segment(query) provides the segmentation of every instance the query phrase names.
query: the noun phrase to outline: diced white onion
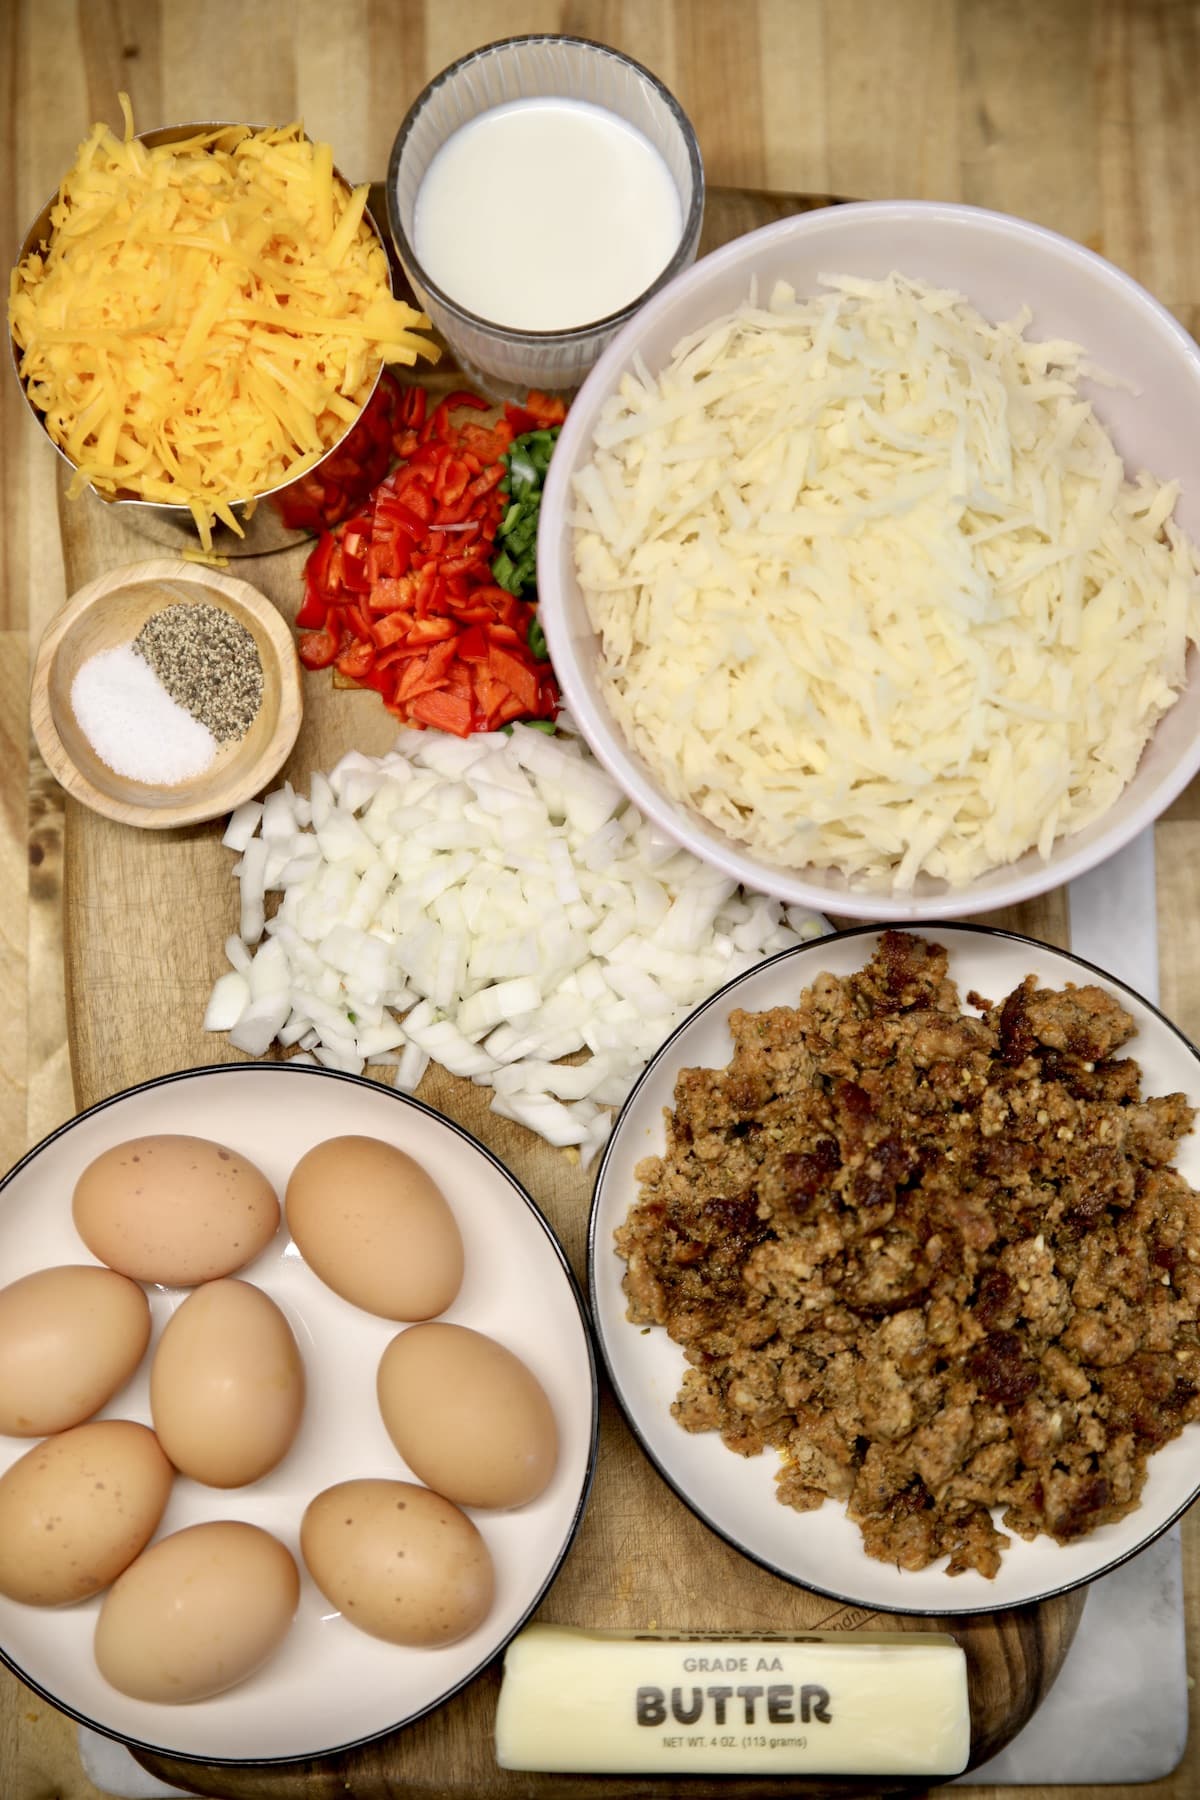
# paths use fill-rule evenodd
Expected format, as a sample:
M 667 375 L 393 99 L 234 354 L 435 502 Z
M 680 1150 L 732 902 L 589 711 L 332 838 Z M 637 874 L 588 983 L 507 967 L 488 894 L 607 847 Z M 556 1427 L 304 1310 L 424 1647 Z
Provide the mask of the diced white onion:
M 245 975 L 234 968 L 218 978 L 212 991 L 203 1021 L 203 1029 L 207 1031 L 227 1031 L 236 1024 L 250 1002 L 250 987 Z
M 409 1092 L 415 1091 L 425 1073 L 430 1061 L 429 1054 L 414 1043 L 409 1042 L 405 1047 L 400 1057 L 393 1082 L 396 1087 Z
M 285 787 L 233 815 L 223 841 L 239 852 L 241 925 L 225 947 L 230 969 L 214 986 L 204 1022 L 248 1055 L 261 1055 L 276 1041 L 331 1069 L 390 1069 L 397 1089 L 414 1092 L 432 1061 L 493 1091 L 493 1110 L 591 1162 L 607 1138 L 613 1117 L 648 1058 L 689 1011 L 741 968 L 823 931 L 823 921 L 738 889 L 647 826 L 563 720 L 554 738 L 526 727 L 464 740 L 405 730 L 387 757 L 347 756 L 327 775 L 313 774 L 308 797 Z M 269 922 L 264 916 L 271 880 L 281 896 Z
M 230 1043 L 251 1057 L 264 1055 L 291 1014 L 291 1004 L 287 995 L 270 993 L 250 1000 L 229 1032 Z
M 243 853 L 240 866 L 241 894 L 240 934 L 247 946 L 257 943 L 263 932 L 265 921 L 265 872 L 269 847 L 264 840 L 256 837 L 247 844 Z
M 257 829 L 262 818 L 264 809 L 262 801 L 252 800 L 243 804 L 232 813 L 222 839 L 223 846 L 242 853 Z
M 224 944 L 225 954 L 233 969 L 243 974 L 248 973 L 252 960 L 250 951 L 239 934 L 231 933 Z

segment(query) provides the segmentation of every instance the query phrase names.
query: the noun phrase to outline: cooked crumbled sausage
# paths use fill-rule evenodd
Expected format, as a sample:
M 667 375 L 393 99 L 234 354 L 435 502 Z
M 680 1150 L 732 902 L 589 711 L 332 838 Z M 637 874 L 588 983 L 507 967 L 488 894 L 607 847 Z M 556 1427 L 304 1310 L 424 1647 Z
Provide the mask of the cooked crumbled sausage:
M 667 1153 L 639 1164 L 640 1197 L 616 1235 L 631 1320 L 665 1325 L 691 1364 L 672 1412 L 687 1430 L 716 1432 L 740 1454 L 780 1451 L 779 1499 L 801 1511 L 844 1500 L 870 1555 L 912 1570 L 946 1557 L 948 1572 L 996 1573 L 1007 1538 L 992 1520 L 997 1507 L 1011 1531 L 1068 1542 L 1137 1506 L 1150 1454 L 1200 1415 L 1200 1199 L 1170 1163 L 1194 1116 L 1184 1095 L 1142 1099 L 1138 1063 L 1113 1056 L 1136 1029 L 1125 1010 L 1095 985 L 1043 991 L 1032 977 L 996 1004 L 970 995 L 983 1017 L 962 1013 L 943 948 L 915 934 L 887 931 L 864 970 L 843 980 L 822 972 L 793 1008 L 730 1015 L 736 1053 L 726 1070 L 684 1070 L 667 1121 Z

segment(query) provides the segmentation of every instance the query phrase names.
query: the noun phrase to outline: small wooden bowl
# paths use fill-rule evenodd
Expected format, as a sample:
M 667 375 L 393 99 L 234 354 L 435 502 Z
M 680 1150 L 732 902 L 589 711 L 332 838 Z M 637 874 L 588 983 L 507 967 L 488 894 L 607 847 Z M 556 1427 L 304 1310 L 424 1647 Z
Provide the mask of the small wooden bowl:
M 94 811 L 120 822 L 152 830 L 180 827 L 217 818 L 261 791 L 280 770 L 296 741 L 302 714 L 300 671 L 291 630 L 275 606 L 248 582 L 185 560 L 162 559 L 116 569 L 83 587 L 52 620 L 40 642 L 32 678 L 31 719 L 36 742 L 48 767 L 67 792 Z M 162 608 L 179 603 L 216 605 L 232 615 L 254 638 L 263 670 L 263 698 L 255 720 L 241 739 L 222 744 L 205 772 L 175 785 L 159 786 L 119 775 L 101 760 L 82 730 L 71 705 L 71 688 L 78 670 L 92 656 L 131 642 L 147 619 Z

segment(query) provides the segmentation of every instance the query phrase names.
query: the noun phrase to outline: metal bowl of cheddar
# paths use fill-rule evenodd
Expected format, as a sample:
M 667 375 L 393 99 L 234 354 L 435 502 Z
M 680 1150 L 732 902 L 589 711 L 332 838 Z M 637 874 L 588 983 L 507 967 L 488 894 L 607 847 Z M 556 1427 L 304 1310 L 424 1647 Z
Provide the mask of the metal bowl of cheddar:
M 646 818 L 744 886 L 837 916 L 892 920 L 960 916 L 1019 903 L 1101 864 L 1156 818 L 1200 768 L 1200 349 L 1173 317 L 1127 275 L 1082 246 L 1026 221 L 966 206 L 893 200 L 836 206 L 774 223 L 707 256 L 649 302 L 610 345 L 575 399 L 555 451 L 538 522 L 538 609 L 565 704 L 592 749 Z
M 310 140 L 298 125 L 275 129 L 226 122 L 172 125 L 123 138 L 98 124 L 25 236 L 10 291 L 9 322 L 12 362 L 31 412 L 73 473 L 71 496 L 87 491 L 118 507 L 139 534 L 177 549 L 197 546 L 224 555 L 256 554 L 284 547 L 326 523 L 340 482 L 382 442 L 383 366 L 437 353 L 422 332 L 423 317 L 394 297 L 386 247 L 365 199 L 334 167 L 330 146 Z M 99 226 L 105 241 L 88 249 Z

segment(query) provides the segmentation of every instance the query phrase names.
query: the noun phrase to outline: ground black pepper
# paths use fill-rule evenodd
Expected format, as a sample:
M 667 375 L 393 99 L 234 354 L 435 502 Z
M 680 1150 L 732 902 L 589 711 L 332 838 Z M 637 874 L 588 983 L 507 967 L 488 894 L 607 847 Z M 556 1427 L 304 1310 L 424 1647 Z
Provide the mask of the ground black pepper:
M 170 605 L 152 615 L 143 625 L 131 646 L 148 664 L 168 694 L 210 730 L 219 743 L 243 737 L 259 711 L 263 690 L 262 666 L 253 636 L 236 618 L 220 607 L 204 603 Z

